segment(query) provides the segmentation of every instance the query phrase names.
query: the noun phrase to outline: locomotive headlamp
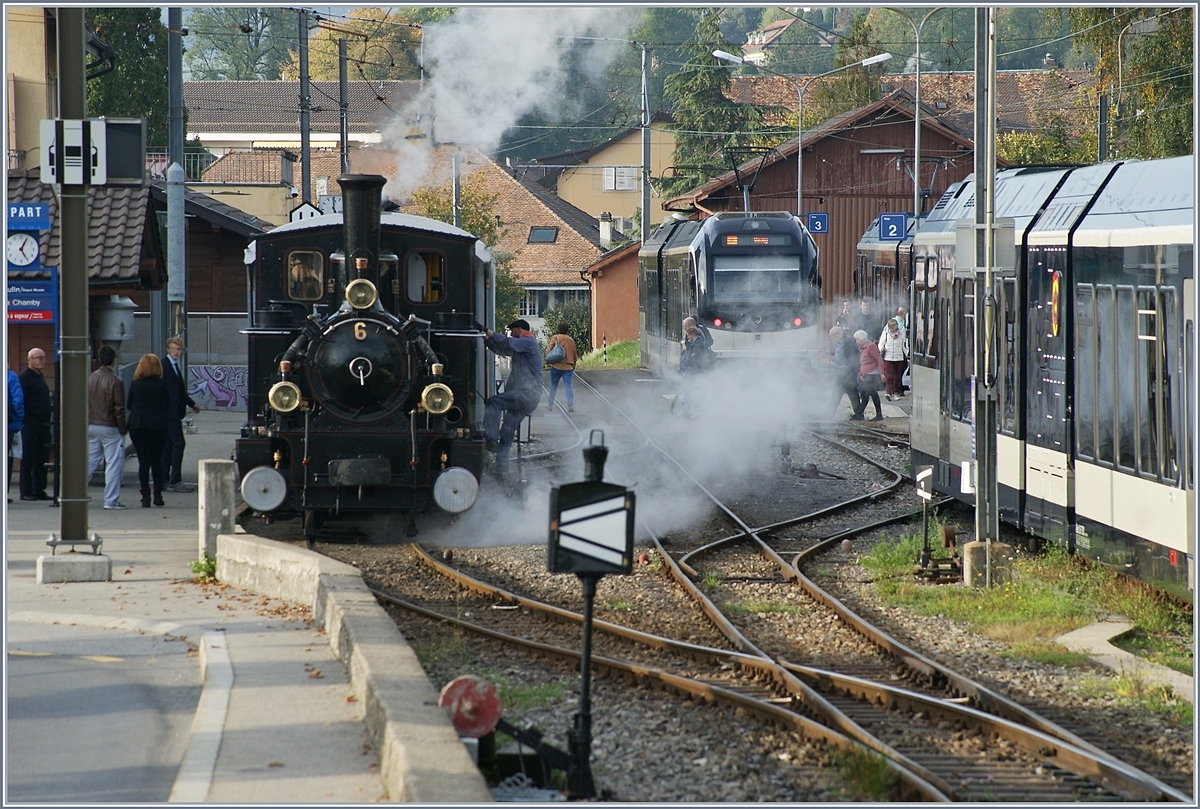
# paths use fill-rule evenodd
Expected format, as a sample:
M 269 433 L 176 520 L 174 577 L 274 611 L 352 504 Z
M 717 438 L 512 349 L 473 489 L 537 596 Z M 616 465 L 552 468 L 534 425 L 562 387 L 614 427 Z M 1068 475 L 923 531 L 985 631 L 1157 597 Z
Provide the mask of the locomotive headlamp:
M 439 415 L 446 413 L 453 406 L 454 397 L 450 388 L 442 383 L 432 383 L 425 388 L 421 396 L 421 405 L 423 409 L 432 414 Z
M 281 381 L 273 385 L 268 394 L 268 402 L 273 409 L 281 413 L 288 413 L 293 411 L 301 404 L 301 391 L 295 383 L 288 381 Z
M 372 307 L 378 298 L 377 288 L 370 280 L 360 278 L 349 283 L 345 290 L 345 299 L 356 309 L 366 309 Z

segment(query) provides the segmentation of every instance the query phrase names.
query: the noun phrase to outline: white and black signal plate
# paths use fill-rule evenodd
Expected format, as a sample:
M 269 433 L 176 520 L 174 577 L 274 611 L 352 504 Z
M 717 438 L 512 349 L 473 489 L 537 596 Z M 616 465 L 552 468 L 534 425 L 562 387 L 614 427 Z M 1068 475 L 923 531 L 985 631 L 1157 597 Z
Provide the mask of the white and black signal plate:
M 932 486 L 933 466 L 921 466 L 916 469 L 915 482 L 917 489 L 917 494 L 924 500 L 928 501 L 932 500 L 933 484 Z
M 624 487 L 596 481 L 585 481 L 552 488 L 550 496 L 550 529 L 548 553 L 548 570 L 555 573 L 629 574 L 632 570 L 635 505 L 635 494 Z

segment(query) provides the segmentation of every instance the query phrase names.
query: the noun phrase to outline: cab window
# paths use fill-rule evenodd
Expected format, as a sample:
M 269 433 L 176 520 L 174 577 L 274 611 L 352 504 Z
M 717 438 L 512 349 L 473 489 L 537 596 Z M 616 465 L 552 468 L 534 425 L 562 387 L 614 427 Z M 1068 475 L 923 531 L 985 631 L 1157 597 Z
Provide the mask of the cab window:
M 322 299 L 324 292 L 324 258 L 321 253 L 314 251 L 297 251 L 289 252 L 287 260 L 287 287 L 288 295 L 292 300 L 311 301 Z
M 405 287 L 408 300 L 413 303 L 437 303 L 443 300 L 445 293 L 445 281 L 446 259 L 441 253 L 429 251 L 412 251 L 407 256 L 405 262 L 406 283 Z

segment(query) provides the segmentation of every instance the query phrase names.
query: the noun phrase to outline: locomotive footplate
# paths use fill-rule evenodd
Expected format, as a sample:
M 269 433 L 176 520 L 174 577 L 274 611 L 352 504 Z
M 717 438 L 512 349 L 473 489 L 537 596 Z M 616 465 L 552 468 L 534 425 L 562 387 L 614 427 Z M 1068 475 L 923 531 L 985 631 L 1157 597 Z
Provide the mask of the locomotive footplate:
M 390 484 L 392 476 L 391 464 L 388 458 L 375 456 L 337 459 L 329 461 L 328 466 L 329 484 L 336 486 L 360 486 L 367 485 L 374 486 Z

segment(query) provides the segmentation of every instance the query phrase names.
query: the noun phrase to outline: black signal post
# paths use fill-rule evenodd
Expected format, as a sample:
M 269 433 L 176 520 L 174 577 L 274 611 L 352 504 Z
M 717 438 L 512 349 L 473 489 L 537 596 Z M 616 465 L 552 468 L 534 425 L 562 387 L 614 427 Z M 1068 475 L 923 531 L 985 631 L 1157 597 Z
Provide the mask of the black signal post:
M 580 708 L 569 736 L 570 765 L 567 773 L 569 794 L 575 798 L 595 798 L 595 788 L 590 768 L 591 721 L 590 686 L 590 667 L 593 608 L 597 582 L 605 574 L 630 574 L 632 569 L 635 494 L 624 487 L 602 482 L 608 450 L 603 443 L 603 432 L 596 429 L 583 453 L 585 462 L 585 481 L 552 488 L 550 498 L 550 529 L 548 553 L 548 570 L 553 573 L 575 573 L 582 582 L 584 603 L 580 669 L 581 673 Z M 595 433 L 600 433 L 600 444 L 594 442 Z

